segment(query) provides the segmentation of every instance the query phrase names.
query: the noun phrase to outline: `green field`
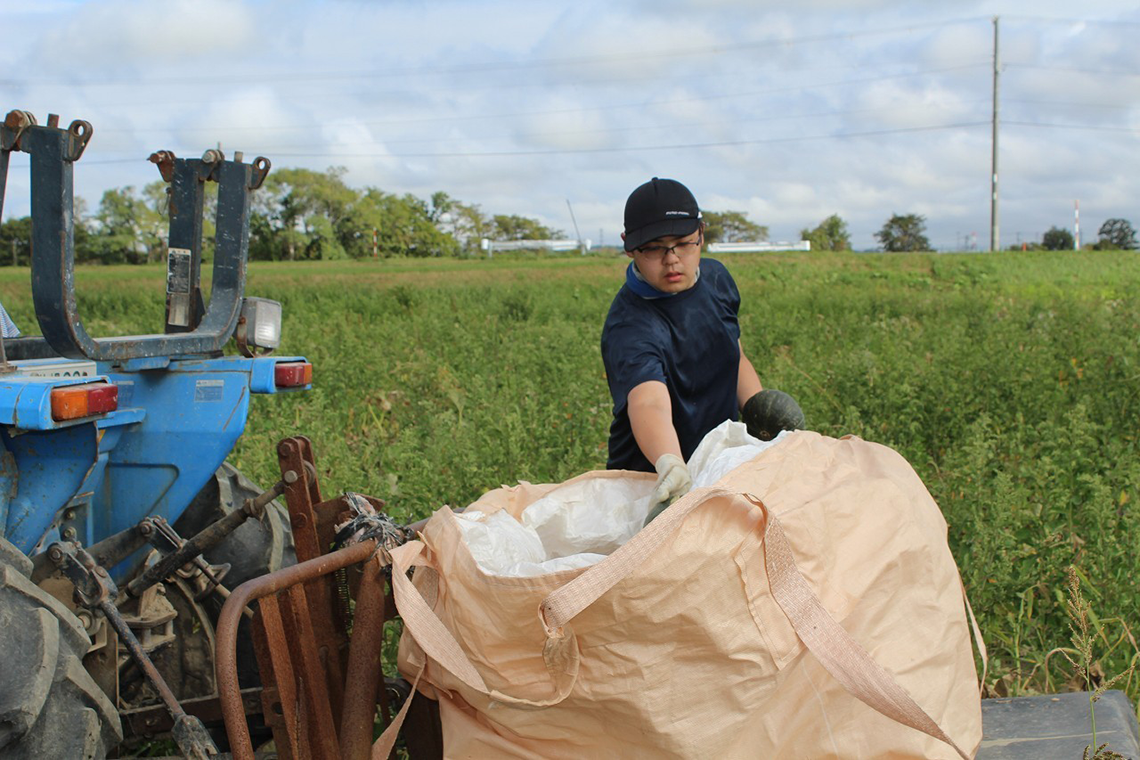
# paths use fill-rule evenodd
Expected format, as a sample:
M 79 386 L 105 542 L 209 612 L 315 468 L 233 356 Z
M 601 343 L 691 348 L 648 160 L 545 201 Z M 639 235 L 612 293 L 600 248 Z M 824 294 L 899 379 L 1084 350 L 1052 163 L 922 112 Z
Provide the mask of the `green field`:
M 1070 646 L 1064 578 L 1071 563 L 1080 570 L 1099 634 L 1094 651 L 1104 674 L 1119 673 L 1140 656 L 1133 629 L 1140 616 L 1138 526 L 1140 495 L 1140 257 L 1133 253 L 1063 253 L 982 255 L 787 254 L 723 256 L 741 289 L 743 343 L 766 386 L 786 390 L 801 400 L 811 428 L 831 436 L 853 434 L 894 447 L 910 460 L 947 516 L 952 547 L 991 651 L 989 687 L 998 694 L 1071 688 L 1071 668 L 1056 649 Z M 522 479 L 550 483 L 604 465 L 610 403 L 598 347 L 600 326 L 621 279 L 624 257 L 534 258 L 253 264 L 248 292 L 284 303 L 284 353 L 305 354 L 314 364 L 314 389 L 307 394 L 255 398 L 247 431 L 233 458 L 263 484 L 276 479 L 275 441 L 303 432 L 313 440 L 325 491 L 355 490 L 384 498 L 398 519 L 422 518 L 444 503 L 462 507 L 490 488 Z M 81 305 L 91 333 L 104 335 L 152 331 L 162 323 L 162 269 L 107 267 L 80 271 Z M 19 324 L 33 325 L 26 270 L 0 271 L 0 294 Z M 1140 692 L 1140 678 L 1125 684 L 1134 701 Z

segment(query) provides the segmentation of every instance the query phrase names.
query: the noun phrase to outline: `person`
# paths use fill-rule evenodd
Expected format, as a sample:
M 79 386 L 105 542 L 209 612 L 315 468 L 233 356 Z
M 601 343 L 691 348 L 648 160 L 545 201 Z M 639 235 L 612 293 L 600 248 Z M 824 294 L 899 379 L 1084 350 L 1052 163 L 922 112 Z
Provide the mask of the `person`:
M 676 180 L 655 178 L 633 190 L 625 206 L 623 241 L 626 255 L 631 259 L 624 284 L 614 298 L 602 329 L 601 350 L 614 409 L 609 437 L 607 468 L 657 472 L 648 522 L 693 486 L 686 462 L 705 435 L 725 420 L 736 420 L 742 407 L 759 414 L 748 430 L 755 435 L 769 438 L 780 429 L 802 427 L 802 411 L 788 395 L 794 410 L 784 402 L 773 404 L 741 345 L 738 315 L 741 300 L 734 280 L 721 262 L 702 256 L 705 226 L 697 201 L 689 189 Z

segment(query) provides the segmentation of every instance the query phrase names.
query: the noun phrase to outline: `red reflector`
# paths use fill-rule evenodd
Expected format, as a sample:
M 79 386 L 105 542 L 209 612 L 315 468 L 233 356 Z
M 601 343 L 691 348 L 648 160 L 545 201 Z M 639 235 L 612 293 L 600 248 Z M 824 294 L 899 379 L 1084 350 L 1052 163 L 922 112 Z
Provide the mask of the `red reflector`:
M 51 392 L 52 417 L 56 422 L 108 413 L 117 410 L 118 386 L 107 383 L 89 383 L 55 388 Z
M 305 362 L 292 362 L 288 363 L 276 363 L 275 368 L 275 383 L 277 387 L 296 387 L 310 384 L 312 380 L 312 364 Z

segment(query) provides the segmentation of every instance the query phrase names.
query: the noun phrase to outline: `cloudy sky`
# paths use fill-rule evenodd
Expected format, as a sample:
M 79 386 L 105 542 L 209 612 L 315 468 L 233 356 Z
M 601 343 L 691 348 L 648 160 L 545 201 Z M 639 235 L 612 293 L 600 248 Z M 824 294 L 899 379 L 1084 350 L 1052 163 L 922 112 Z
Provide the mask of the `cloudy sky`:
M 95 135 L 76 171 L 76 189 L 93 209 L 105 188 L 145 184 L 159 178 L 146 156 L 160 148 L 188 157 L 216 145 L 270 158 L 275 166 L 346 167 L 349 184 L 426 197 L 438 189 L 489 212 L 529 215 L 573 235 L 572 208 L 582 238 L 616 244 L 628 191 L 652 176 L 675 177 L 690 186 L 705 210 L 742 210 L 782 241 L 835 212 L 848 221 L 855 248 L 874 248 L 874 234 L 892 213 L 922 213 L 933 245 L 942 250 L 989 245 L 994 15 L 1000 16 L 1000 222 L 1002 246 L 1039 238 L 1050 226 L 1072 227 L 1074 201 L 1080 199 L 1082 238 L 1089 241 L 1105 218 L 1125 217 L 1140 227 L 1140 4 L 1113 0 L 1013 2 L 843 0 L 652 0 L 357 2 L 222 0 L 21 0 L 0 0 L 0 107 L 91 121 Z M 13 156 L 4 216 L 24 216 L 28 211 L 27 156 Z

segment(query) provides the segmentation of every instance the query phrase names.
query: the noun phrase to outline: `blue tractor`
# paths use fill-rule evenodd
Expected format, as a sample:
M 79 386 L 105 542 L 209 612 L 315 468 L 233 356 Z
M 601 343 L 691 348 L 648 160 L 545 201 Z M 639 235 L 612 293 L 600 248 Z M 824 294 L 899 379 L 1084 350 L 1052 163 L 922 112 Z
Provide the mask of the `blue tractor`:
M 288 476 L 264 493 L 225 462 L 246 424 L 251 395 L 301 391 L 310 387 L 312 367 L 303 357 L 268 356 L 280 341 L 281 307 L 277 302 L 244 297 L 251 197 L 271 168 L 263 157 L 250 164 L 212 149 L 199 159 L 181 159 L 164 150 L 151 156 L 170 188 L 165 329 L 153 335 L 92 338 L 78 314 L 74 277 L 73 170 L 92 135 L 91 124 L 79 120 L 62 129 L 53 114 L 43 126 L 27 111 L 11 111 L 0 128 L 0 209 L 12 151 L 31 156 L 32 296 L 41 337 L 18 337 L 6 317 L 0 351 L 0 757 L 98 758 L 116 753 L 122 743 L 171 734 L 187 757 L 204 757 L 216 752 L 208 726 L 218 719 L 213 661 L 213 624 L 229 587 L 293 561 L 288 520 L 274 498 L 284 490 Z M 217 182 L 216 249 L 208 304 L 200 288 L 204 204 L 208 182 Z M 224 354 L 232 338 L 238 351 Z

